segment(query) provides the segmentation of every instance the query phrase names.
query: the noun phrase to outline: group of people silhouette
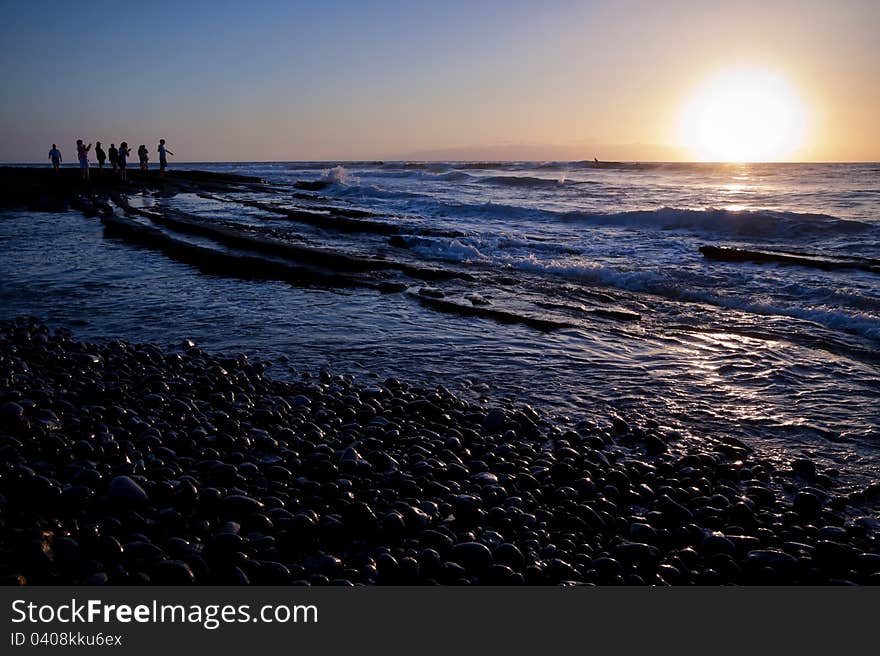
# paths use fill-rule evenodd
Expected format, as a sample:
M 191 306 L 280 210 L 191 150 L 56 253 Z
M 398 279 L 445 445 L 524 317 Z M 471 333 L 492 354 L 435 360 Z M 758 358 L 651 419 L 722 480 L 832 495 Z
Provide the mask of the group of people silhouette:
M 126 141 L 121 142 L 118 148 L 111 142 L 109 149 L 105 152 L 100 141 L 97 141 L 94 150 L 99 169 L 103 169 L 105 163 L 108 159 L 114 173 L 118 173 L 122 180 L 127 180 L 128 157 L 132 154 Z M 83 180 L 89 180 L 89 153 L 92 148 L 92 143 L 86 144 L 79 138 L 76 142 L 77 155 Z M 157 148 L 159 155 L 159 174 L 162 178 L 167 167 L 167 155 L 175 155 L 166 147 L 164 138 L 159 141 Z M 149 152 L 145 144 L 138 146 L 137 154 L 141 171 L 148 171 Z M 52 148 L 49 152 L 49 159 L 52 163 L 54 170 L 58 171 L 62 162 L 62 155 L 56 144 L 52 144 Z

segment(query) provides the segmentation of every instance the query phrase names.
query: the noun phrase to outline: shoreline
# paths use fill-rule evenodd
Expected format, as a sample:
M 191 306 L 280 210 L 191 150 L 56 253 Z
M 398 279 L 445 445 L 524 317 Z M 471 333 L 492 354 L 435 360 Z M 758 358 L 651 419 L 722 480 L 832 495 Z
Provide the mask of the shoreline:
M 372 387 L 330 374 L 289 382 L 266 376 L 266 364 L 238 356 L 212 356 L 185 339 L 178 350 L 116 341 L 86 343 L 29 318 L 0 322 L 0 374 L 0 447 L 5 455 L 0 479 L 2 578 L 6 583 L 63 584 L 290 584 L 787 584 L 876 583 L 880 578 L 879 523 L 866 515 L 864 501 L 880 497 L 878 484 L 845 496 L 833 476 L 801 458 L 784 470 L 756 456 L 734 439 L 710 440 L 683 451 L 656 427 L 635 425 L 616 415 L 601 424 L 557 425 L 529 406 L 488 408 L 463 401 L 444 389 L 414 388 L 393 378 Z
M 475 282 L 475 275 L 446 264 L 424 264 L 405 257 L 410 245 L 402 234 L 418 237 L 436 233 L 431 227 L 386 219 L 383 215 L 333 203 L 316 193 L 332 183 L 325 181 L 297 181 L 285 189 L 299 200 L 309 201 L 305 208 L 293 209 L 236 197 L 245 191 L 272 191 L 274 187 L 257 177 L 195 170 L 169 171 L 163 180 L 156 171 L 130 171 L 127 183 L 106 169 L 89 181 L 80 180 L 78 169 L 54 170 L 0 167 L 0 208 L 21 208 L 35 212 L 59 213 L 73 209 L 87 217 L 99 217 L 107 236 L 120 238 L 128 243 L 161 252 L 172 259 L 195 267 L 204 273 L 234 278 L 278 280 L 304 286 L 371 289 L 382 294 L 405 294 L 413 301 L 440 313 L 524 325 L 545 333 L 574 326 L 573 318 L 560 314 L 551 316 L 546 308 L 535 307 L 523 312 L 515 308 L 495 307 L 464 292 L 447 295 L 427 285 L 442 280 Z M 227 203 L 229 199 L 216 196 L 216 191 L 236 196 L 235 202 L 282 217 L 292 223 L 334 233 L 380 236 L 389 253 L 361 255 L 326 248 L 275 237 L 271 228 L 254 229 L 213 222 L 197 215 L 168 208 L 146 209 L 130 205 L 128 195 L 138 193 L 171 196 L 181 193 L 190 193 Z M 575 314 L 594 315 L 613 321 L 639 321 L 640 315 L 596 300 L 586 309 L 576 308 Z M 203 243 L 193 243 L 188 237 L 204 237 Z

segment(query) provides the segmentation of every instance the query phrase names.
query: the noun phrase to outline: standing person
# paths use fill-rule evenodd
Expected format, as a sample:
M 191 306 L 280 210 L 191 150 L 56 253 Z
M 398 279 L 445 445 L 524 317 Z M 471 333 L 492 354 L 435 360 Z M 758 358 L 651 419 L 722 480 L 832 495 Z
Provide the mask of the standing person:
M 140 168 L 143 172 L 148 170 L 148 162 L 149 158 L 148 151 L 145 145 L 143 144 L 138 147 L 138 155 L 140 164 Z
M 102 169 L 106 159 L 106 154 L 102 147 L 101 143 L 99 140 L 95 145 L 95 154 L 99 165 L 99 169 Z
M 118 163 L 121 179 L 126 182 L 127 179 L 127 158 L 131 152 L 128 147 L 127 142 L 123 141 L 120 145 L 118 151 Z
M 57 145 L 53 143 L 50 151 L 49 152 L 49 158 L 52 163 L 54 171 L 57 172 L 60 170 L 60 164 L 62 160 L 61 152 L 57 147 Z
M 76 141 L 77 147 L 77 152 L 83 180 L 88 181 L 89 179 L 89 168 L 88 153 L 92 144 L 90 142 L 87 147 L 80 138 Z
M 114 173 L 116 173 L 118 169 L 118 151 L 115 145 L 112 142 L 108 151 L 110 164 Z
M 174 155 L 174 153 L 167 149 L 165 145 L 165 138 L 161 139 L 157 148 L 159 153 L 160 161 L 160 169 L 159 171 L 160 177 L 164 177 L 164 173 L 167 165 L 166 153 L 170 155 Z

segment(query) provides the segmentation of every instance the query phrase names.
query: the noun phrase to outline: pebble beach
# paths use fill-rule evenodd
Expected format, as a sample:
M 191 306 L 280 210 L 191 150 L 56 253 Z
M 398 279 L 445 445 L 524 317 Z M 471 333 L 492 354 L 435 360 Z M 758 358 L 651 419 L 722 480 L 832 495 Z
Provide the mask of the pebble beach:
M 878 523 L 867 510 L 880 498 L 880 485 L 841 487 L 838 474 L 804 458 L 768 462 L 738 440 L 726 437 L 681 445 L 654 422 L 637 422 L 619 414 L 560 426 L 542 408 L 519 404 L 474 404 L 439 386 L 428 388 L 392 378 L 371 385 L 327 371 L 282 380 L 267 373 L 269 363 L 243 355 L 211 354 L 183 336 L 175 349 L 118 340 L 84 342 L 67 331 L 28 317 L 0 322 L 0 578 L 7 584 L 110 584 L 491 585 L 868 584 L 880 581 Z

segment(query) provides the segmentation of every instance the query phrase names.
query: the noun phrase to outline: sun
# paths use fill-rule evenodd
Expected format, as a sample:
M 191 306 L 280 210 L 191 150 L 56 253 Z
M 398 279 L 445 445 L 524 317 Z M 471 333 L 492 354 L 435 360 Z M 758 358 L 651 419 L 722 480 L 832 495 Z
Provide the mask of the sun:
M 801 148 L 805 138 L 807 113 L 805 104 L 794 88 L 785 77 L 773 71 L 758 69 L 734 69 L 718 73 L 703 83 L 684 106 L 681 116 L 680 131 L 680 144 L 689 150 L 692 156 L 702 161 L 751 162 L 791 160 Z

